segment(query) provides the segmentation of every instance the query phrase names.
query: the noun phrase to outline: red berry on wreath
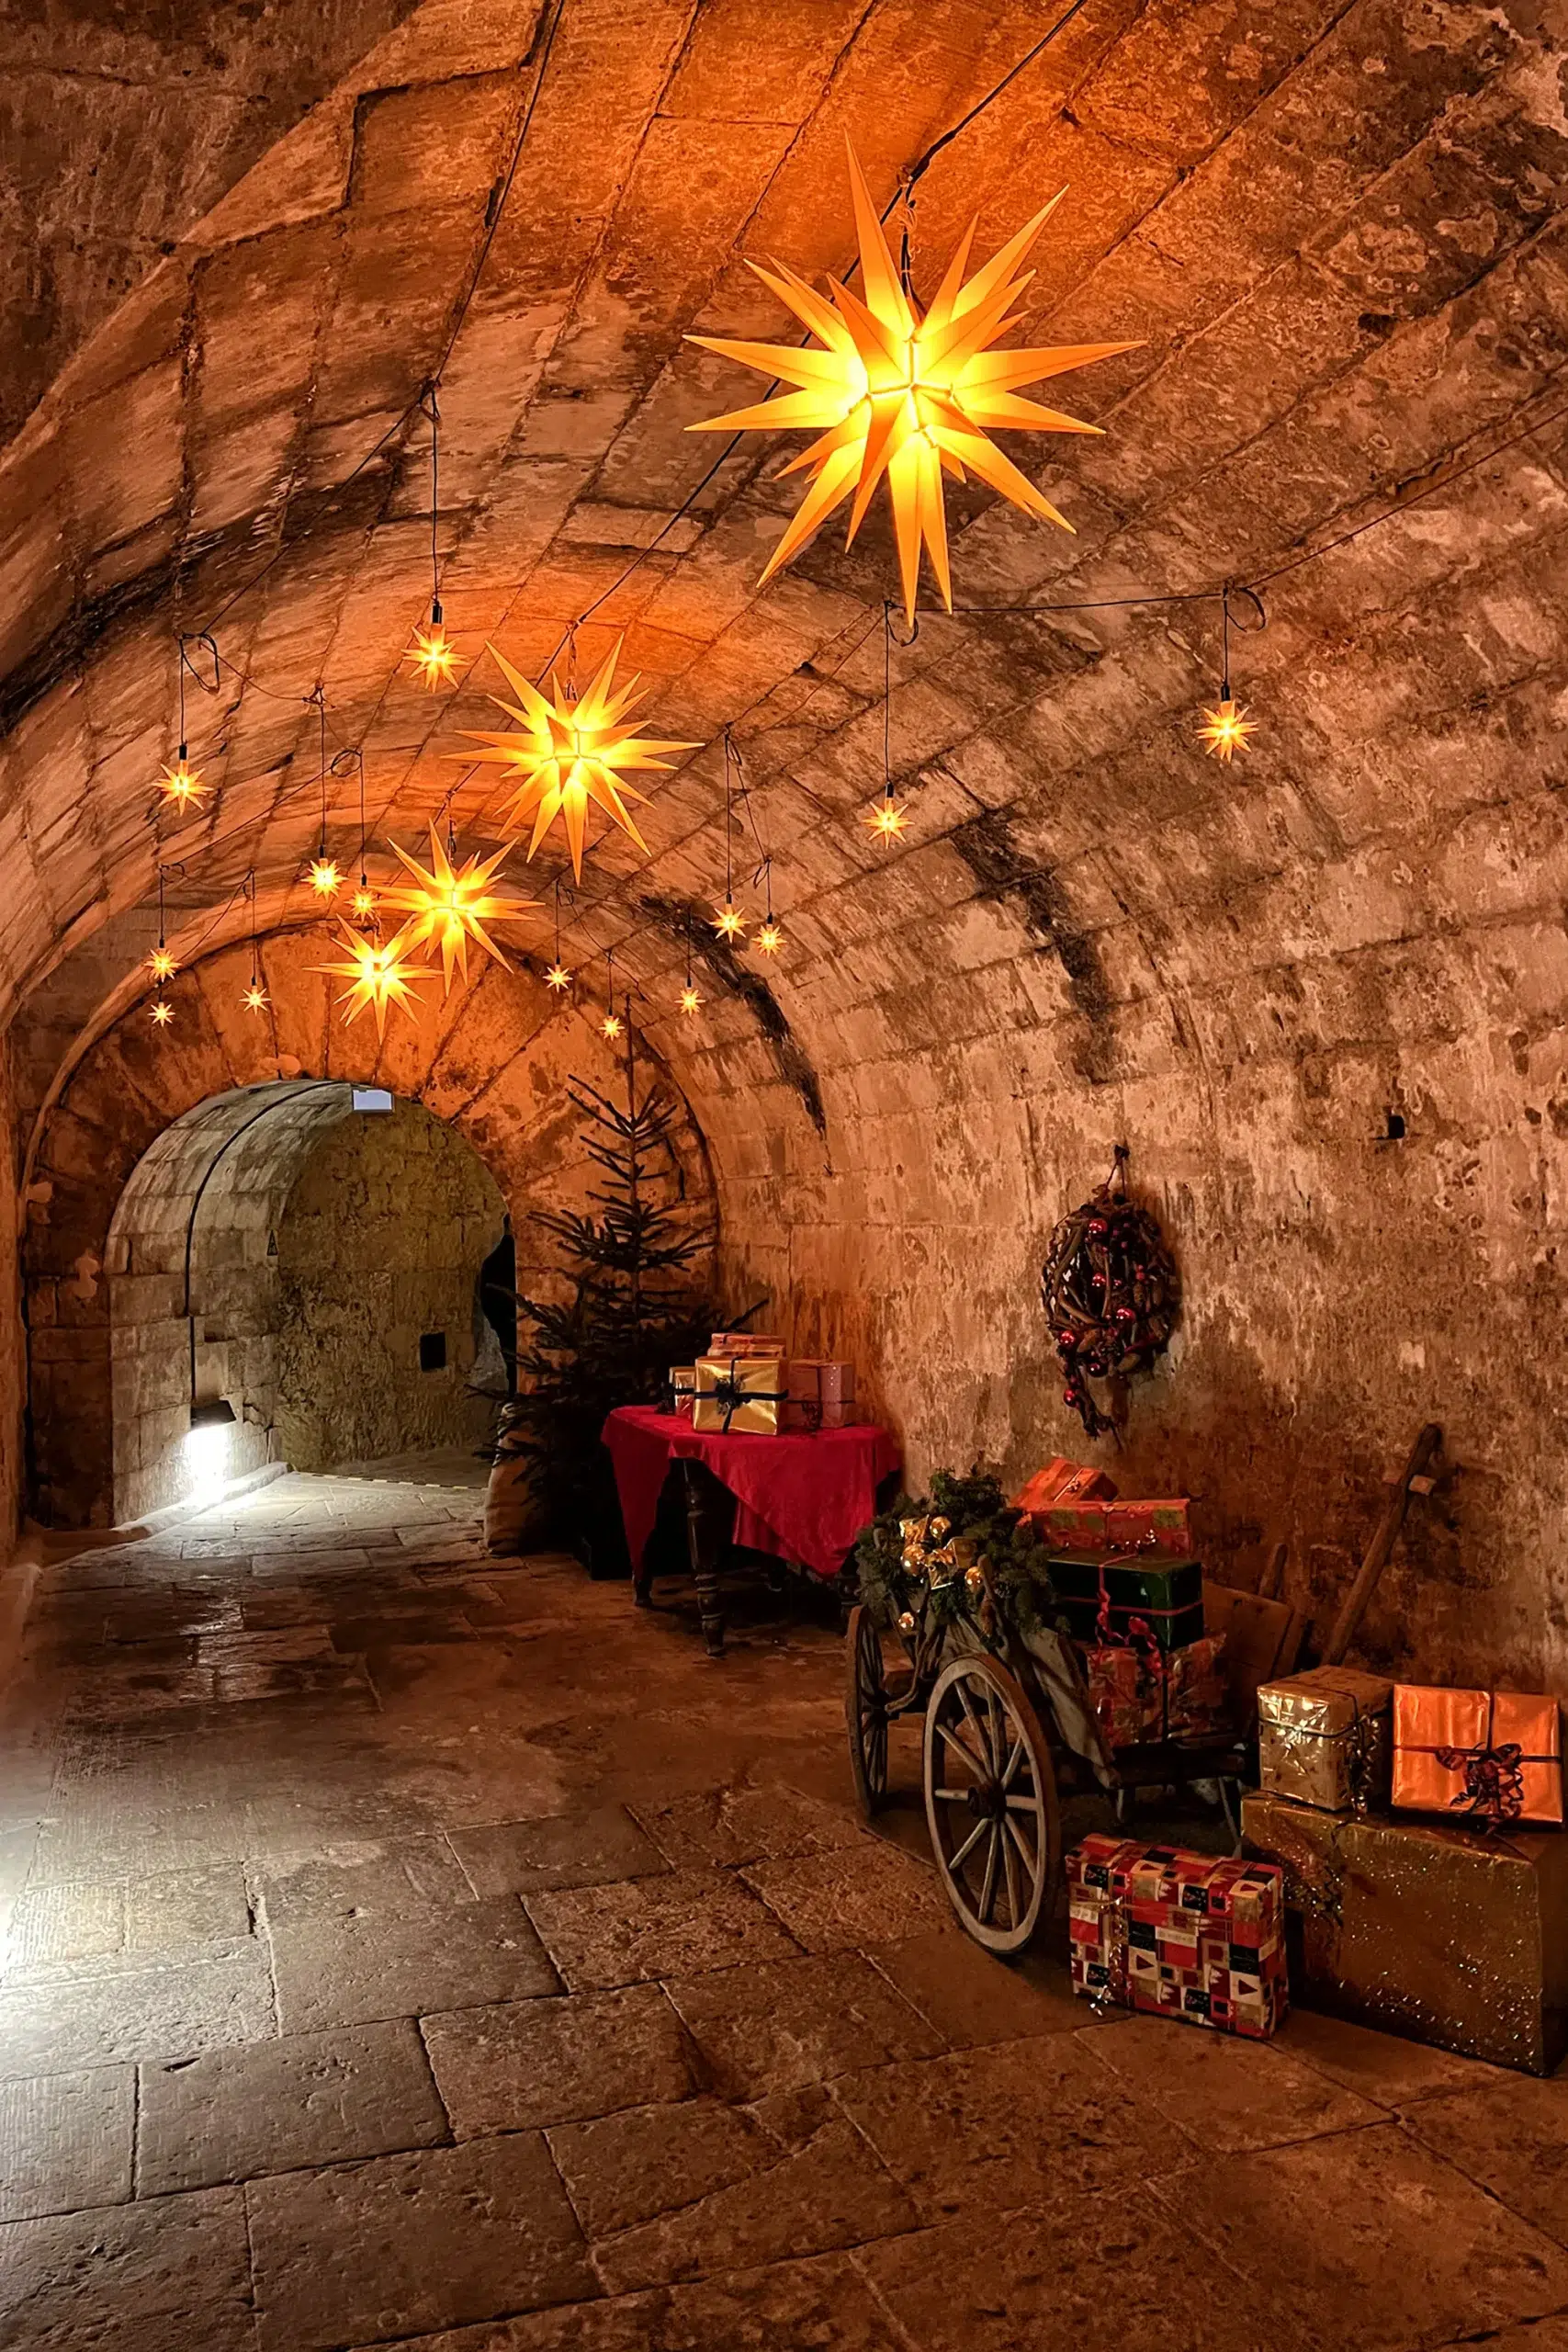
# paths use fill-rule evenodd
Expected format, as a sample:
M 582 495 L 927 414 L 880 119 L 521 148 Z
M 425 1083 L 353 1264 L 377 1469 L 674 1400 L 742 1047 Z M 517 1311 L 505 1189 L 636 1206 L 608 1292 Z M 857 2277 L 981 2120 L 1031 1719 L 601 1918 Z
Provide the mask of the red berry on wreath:
M 1121 1306 L 1115 1311 L 1115 1319 L 1120 1323 L 1126 1324 L 1137 1320 L 1135 1310 L 1129 1306 Z
M 1080 1396 L 1078 1390 L 1074 1387 L 1068 1387 L 1063 1390 L 1063 1400 L 1065 1404 L 1071 1408 L 1077 1407 L 1080 1401 Z
M 1099 1216 L 1089 1220 L 1087 1229 L 1089 1235 L 1095 1238 L 1100 1238 L 1106 1234 L 1108 1227 L 1106 1220 Z
M 1074 1330 L 1067 1329 L 1060 1332 L 1058 1336 L 1058 1349 L 1065 1353 L 1070 1353 L 1077 1347 L 1077 1335 Z

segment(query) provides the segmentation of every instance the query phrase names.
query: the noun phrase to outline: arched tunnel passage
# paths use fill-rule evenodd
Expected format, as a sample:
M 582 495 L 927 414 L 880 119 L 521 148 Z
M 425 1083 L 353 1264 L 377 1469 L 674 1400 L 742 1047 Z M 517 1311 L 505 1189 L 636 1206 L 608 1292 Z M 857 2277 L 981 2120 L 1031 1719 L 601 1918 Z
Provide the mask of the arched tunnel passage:
M 477 1367 L 501 1374 L 475 1307 L 479 1267 L 503 1231 L 505 1202 L 471 1146 L 421 1105 L 344 1081 L 300 1079 L 234 1090 L 198 1104 L 161 1132 L 130 1173 L 111 1222 L 105 1264 L 110 1326 L 114 1520 L 122 1525 L 161 1508 L 206 1497 L 274 1463 L 310 1469 L 479 1440 L 490 1408 L 474 1385 Z

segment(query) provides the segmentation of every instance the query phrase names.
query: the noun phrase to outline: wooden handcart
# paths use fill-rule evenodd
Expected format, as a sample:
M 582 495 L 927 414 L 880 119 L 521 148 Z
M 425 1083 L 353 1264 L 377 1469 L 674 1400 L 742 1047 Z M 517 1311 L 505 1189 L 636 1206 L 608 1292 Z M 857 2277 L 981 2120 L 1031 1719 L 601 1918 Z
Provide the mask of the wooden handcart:
M 889 1673 L 882 1634 L 869 1607 L 858 1602 L 851 1611 L 846 1636 L 846 1715 L 851 1769 L 862 1810 L 869 1819 L 886 1801 L 889 1727 L 900 1718 L 922 1714 L 924 1800 L 933 1860 L 959 1922 L 976 1941 L 998 1955 L 1019 1954 L 1054 1911 L 1063 1865 L 1058 1791 L 1098 1787 L 1111 1793 L 1122 1818 L 1136 1790 L 1217 1783 L 1232 1823 L 1230 1794 L 1243 1778 L 1251 1723 L 1244 1699 L 1235 1722 L 1213 1738 L 1167 1741 L 1108 1753 L 1096 1725 L 1081 1667 L 1070 1640 L 1056 1634 L 1001 1631 L 988 1646 L 967 1623 L 891 1630 L 903 1657 Z

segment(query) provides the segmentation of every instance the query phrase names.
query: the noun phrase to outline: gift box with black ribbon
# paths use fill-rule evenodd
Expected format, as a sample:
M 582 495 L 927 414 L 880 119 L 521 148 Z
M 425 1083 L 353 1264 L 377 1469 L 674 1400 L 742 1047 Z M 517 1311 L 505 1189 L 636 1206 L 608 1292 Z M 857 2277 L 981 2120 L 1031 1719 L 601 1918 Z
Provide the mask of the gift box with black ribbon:
M 1495 1828 L 1517 1822 L 1562 1824 L 1563 1807 L 1560 1703 L 1548 1694 L 1397 1685 L 1393 1692 L 1393 1804 L 1399 1809 L 1437 1813 L 1470 1819 Z
M 1535 2075 L 1551 2074 L 1568 2049 L 1568 1839 L 1559 1832 L 1455 1826 L 1404 1818 L 1359 1820 L 1259 1792 L 1243 1797 L 1242 1824 L 1247 1853 L 1278 1863 L 1284 1871 L 1291 1978 L 1300 2004 L 1453 2052 Z
M 1167 1653 L 1201 1639 L 1204 1632 L 1201 1566 L 1197 1560 L 1146 1557 L 1134 1560 L 1058 1553 L 1048 1556 L 1048 1572 L 1058 1615 L 1071 1636 L 1088 1646 L 1102 1641 L 1150 1639 Z
M 701 1433 L 777 1435 L 787 1396 L 783 1359 L 777 1356 L 748 1358 L 703 1356 L 697 1360 L 693 1411 L 694 1428 Z
M 1269 1863 L 1224 1859 L 1104 1835 L 1090 1836 L 1066 1857 L 1071 1971 L 1074 1991 L 1097 2000 L 1163 2015 L 1248 2038 L 1269 2038 L 1288 2014 L 1282 1872 Z

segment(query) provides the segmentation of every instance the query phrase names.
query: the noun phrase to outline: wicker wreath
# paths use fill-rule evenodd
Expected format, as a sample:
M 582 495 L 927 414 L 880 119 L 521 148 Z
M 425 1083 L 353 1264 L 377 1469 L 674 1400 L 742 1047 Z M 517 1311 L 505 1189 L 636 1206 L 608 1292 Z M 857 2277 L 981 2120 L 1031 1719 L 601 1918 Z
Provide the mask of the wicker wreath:
M 1064 1402 L 1077 1411 L 1089 1438 L 1114 1431 L 1125 1416 L 1121 1384 L 1133 1373 L 1148 1370 L 1167 1346 L 1179 1306 L 1179 1277 L 1154 1216 L 1125 1196 L 1126 1146 L 1117 1146 L 1112 1173 L 1090 1198 L 1061 1220 L 1053 1234 L 1042 1279 L 1043 1306 L 1065 1374 Z M 1091 1379 L 1111 1381 L 1111 1409 L 1101 1409 L 1089 1385 Z

